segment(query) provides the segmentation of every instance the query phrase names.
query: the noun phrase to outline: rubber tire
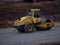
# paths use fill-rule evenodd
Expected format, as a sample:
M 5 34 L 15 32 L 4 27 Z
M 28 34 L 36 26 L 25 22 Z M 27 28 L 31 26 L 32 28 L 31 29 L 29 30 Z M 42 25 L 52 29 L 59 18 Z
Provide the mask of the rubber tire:
M 24 32 L 29 33 L 33 32 L 35 27 L 34 28 L 34 24 L 32 23 L 26 23 L 24 26 Z M 28 26 L 31 25 L 33 29 L 31 30 L 33 31 L 29 31 Z

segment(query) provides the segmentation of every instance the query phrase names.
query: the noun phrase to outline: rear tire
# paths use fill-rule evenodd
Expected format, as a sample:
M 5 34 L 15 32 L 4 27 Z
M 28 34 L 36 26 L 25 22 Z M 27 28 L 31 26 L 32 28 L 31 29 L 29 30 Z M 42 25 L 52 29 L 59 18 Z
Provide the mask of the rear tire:
M 24 32 L 29 33 L 33 32 L 34 31 L 34 27 L 35 28 L 33 23 L 26 23 L 24 26 Z

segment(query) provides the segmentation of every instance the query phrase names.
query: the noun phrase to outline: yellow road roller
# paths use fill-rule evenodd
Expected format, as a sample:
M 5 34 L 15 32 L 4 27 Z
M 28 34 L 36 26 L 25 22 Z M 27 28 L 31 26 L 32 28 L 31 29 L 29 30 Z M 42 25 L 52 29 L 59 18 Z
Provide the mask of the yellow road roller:
M 54 21 L 49 19 L 44 19 L 39 16 L 41 16 L 40 11 L 40 9 L 29 9 L 27 12 L 26 16 L 23 17 L 19 19 L 15 22 L 13 24 L 14 29 L 15 28 L 20 32 L 27 32 L 28 33 L 33 32 L 39 30 L 50 30 L 54 25 Z

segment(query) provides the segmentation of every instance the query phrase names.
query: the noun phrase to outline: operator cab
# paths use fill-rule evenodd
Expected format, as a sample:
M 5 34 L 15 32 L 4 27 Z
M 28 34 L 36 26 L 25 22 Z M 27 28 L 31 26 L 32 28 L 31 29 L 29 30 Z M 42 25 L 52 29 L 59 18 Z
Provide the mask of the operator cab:
M 32 16 L 36 18 L 39 18 L 40 16 L 40 9 L 31 9 L 29 10 L 28 10 L 27 14 L 28 16 Z
M 34 23 L 39 23 L 41 21 L 40 14 L 41 16 L 40 9 L 31 9 L 29 10 L 28 11 L 27 16 L 31 16 L 33 20 Z

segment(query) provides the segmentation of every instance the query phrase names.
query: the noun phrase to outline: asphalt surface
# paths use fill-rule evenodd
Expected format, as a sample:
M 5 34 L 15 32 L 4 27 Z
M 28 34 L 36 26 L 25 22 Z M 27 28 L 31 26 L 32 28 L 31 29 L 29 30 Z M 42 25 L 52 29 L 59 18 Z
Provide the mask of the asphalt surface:
M 0 29 L 0 45 L 38 45 L 42 43 L 43 43 L 56 42 L 54 43 L 59 42 L 60 42 L 60 23 L 55 23 L 55 28 L 54 26 L 51 30 L 47 31 L 38 31 L 31 33 L 20 33 L 14 28 L 12 28 Z

